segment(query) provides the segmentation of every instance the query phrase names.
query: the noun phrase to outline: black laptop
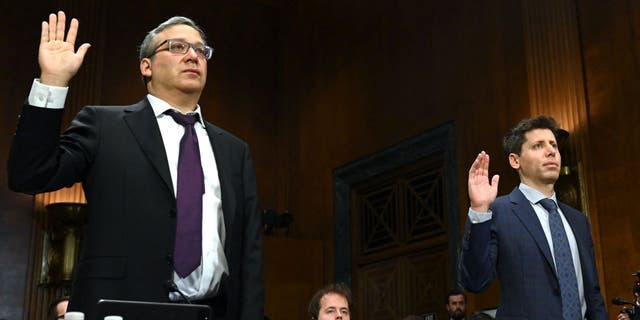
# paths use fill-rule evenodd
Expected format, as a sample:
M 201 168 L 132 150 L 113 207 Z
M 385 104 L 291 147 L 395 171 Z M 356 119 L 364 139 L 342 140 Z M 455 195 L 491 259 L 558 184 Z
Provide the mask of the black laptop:
M 98 302 L 97 309 L 97 319 L 101 320 L 110 315 L 120 316 L 124 319 L 129 320 L 211 320 L 211 308 L 206 305 L 168 303 L 147 302 L 119 300 L 113 300 L 103 299 Z

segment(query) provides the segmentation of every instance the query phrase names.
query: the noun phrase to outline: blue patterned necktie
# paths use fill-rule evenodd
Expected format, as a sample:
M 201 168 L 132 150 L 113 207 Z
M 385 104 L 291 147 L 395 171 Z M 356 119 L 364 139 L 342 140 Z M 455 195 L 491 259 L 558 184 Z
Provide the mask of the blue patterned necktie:
M 198 141 L 194 126 L 199 118 L 197 113 L 186 115 L 169 110 L 165 113 L 173 118 L 175 122 L 184 126 L 185 132 L 180 142 L 180 151 L 178 160 L 176 201 L 177 205 L 177 221 L 174 254 L 174 269 L 181 278 L 185 278 L 190 274 L 200 265 L 202 253 L 202 197 L 204 193 L 204 176 L 202 168 Z
M 549 212 L 549 223 L 552 239 L 557 274 L 561 293 L 563 318 L 565 320 L 578 320 L 582 318 L 582 312 L 576 275 L 569 244 L 562 220 L 558 212 L 556 203 L 552 199 L 546 198 L 538 202 Z

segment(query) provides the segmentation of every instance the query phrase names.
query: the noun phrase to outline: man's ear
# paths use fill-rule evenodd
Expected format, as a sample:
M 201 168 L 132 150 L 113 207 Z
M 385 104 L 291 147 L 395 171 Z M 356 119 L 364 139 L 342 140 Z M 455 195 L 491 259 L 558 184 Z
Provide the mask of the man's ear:
M 149 78 L 152 76 L 151 63 L 150 59 L 148 58 L 143 58 L 140 62 L 140 72 L 143 77 Z
M 519 155 L 518 155 L 514 153 L 510 153 L 509 156 L 509 162 L 512 168 L 516 170 L 517 170 L 520 168 L 519 159 Z

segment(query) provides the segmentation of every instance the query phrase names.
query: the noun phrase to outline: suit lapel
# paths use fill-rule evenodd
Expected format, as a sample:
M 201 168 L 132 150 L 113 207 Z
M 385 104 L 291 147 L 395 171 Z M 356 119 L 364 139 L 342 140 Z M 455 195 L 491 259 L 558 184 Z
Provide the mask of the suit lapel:
M 124 120 L 136 139 L 140 147 L 158 173 L 161 177 L 171 194 L 175 194 L 174 191 L 165 150 L 160 130 L 152 108 L 146 98 L 138 103 L 125 108 Z
M 553 260 L 548 242 L 538 218 L 530 203 L 518 188 L 516 187 L 514 191 L 508 196 L 512 205 L 512 211 L 521 222 L 531 235 L 539 249 L 542 253 L 555 275 L 556 268 L 554 266 Z
M 231 226 L 236 213 L 235 191 L 233 187 L 231 173 L 230 171 L 232 167 L 231 159 L 224 156 L 227 155 L 232 154 L 221 138 L 219 137 L 224 134 L 219 128 L 205 121 L 206 125 L 206 130 L 213 149 L 217 168 L 221 191 L 221 197 L 225 228 L 225 233 L 228 239 L 230 234 L 232 234 Z M 230 243 L 229 241 L 225 241 L 225 249 Z
M 582 230 L 578 230 L 578 227 L 580 223 L 578 220 L 580 217 L 576 214 L 575 209 L 572 208 L 564 204 L 565 203 L 558 202 L 560 208 L 572 231 L 573 232 L 576 239 L 576 241 L 580 246 L 580 241 L 579 232 Z

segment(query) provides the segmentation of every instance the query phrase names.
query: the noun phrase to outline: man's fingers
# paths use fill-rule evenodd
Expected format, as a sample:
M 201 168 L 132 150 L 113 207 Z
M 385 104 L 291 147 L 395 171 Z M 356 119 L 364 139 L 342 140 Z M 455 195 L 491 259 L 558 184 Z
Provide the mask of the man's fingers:
M 57 20 L 57 16 L 53 13 L 49 15 L 49 21 L 48 25 L 49 29 L 48 31 L 49 33 L 48 37 L 48 41 L 51 41 L 56 39 L 56 32 Z
M 56 34 L 55 40 L 64 41 L 64 37 L 65 29 L 66 19 L 65 15 L 63 11 L 59 11 L 58 14 L 57 24 L 56 29 Z
M 489 175 L 489 166 L 490 158 L 488 154 L 486 154 L 483 150 L 482 154 L 483 158 L 482 165 L 482 173 L 483 175 L 488 177 Z
M 49 41 L 49 24 L 45 21 L 43 21 L 41 25 L 41 41 L 40 39 L 41 44 Z
M 76 40 L 79 23 L 77 19 L 73 18 L 71 21 L 66 41 L 72 45 L 74 45 Z
M 479 165 L 479 158 L 476 158 L 472 164 L 470 168 L 469 173 L 470 175 L 473 174 L 475 175 L 477 168 Z
M 66 17 L 65 13 L 60 10 L 57 14 L 51 13 L 49 16 L 48 22 L 44 21 L 42 22 L 41 31 L 41 43 L 45 43 L 53 41 L 65 41 Z M 70 43 L 73 46 L 76 40 L 79 26 L 79 22 L 77 19 L 73 18 L 70 23 L 68 33 L 66 36 L 66 42 Z

